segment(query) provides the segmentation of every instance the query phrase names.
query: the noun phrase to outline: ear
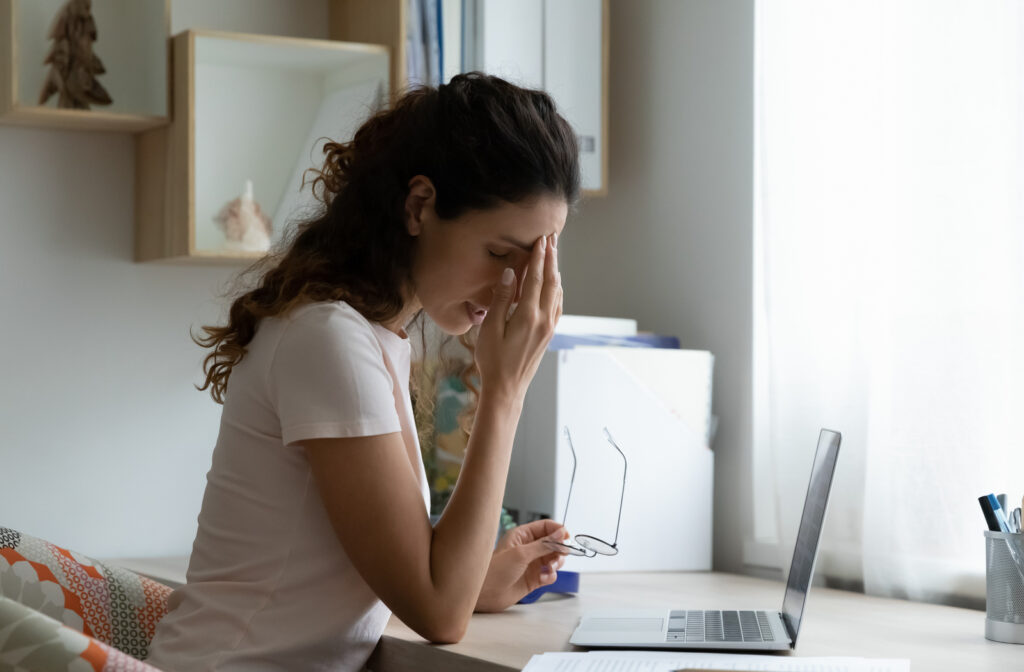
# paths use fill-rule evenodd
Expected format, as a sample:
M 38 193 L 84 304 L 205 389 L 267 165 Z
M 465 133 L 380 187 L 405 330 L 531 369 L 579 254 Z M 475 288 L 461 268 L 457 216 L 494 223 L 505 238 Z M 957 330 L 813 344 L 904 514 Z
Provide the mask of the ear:
M 422 175 L 416 175 L 410 179 L 408 192 L 405 203 L 405 217 L 407 230 L 412 237 L 422 234 L 424 218 L 432 216 L 436 194 L 434 186 L 430 179 Z

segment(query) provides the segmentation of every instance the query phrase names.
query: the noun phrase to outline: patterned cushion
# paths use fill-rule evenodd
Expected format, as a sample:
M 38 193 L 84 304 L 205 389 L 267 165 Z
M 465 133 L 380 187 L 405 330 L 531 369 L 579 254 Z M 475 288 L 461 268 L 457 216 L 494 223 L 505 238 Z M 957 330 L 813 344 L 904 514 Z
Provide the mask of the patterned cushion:
M 0 527 L 0 595 L 20 603 L 66 626 L 141 660 L 145 658 L 157 624 L 167 611 L 167 600 L 172 588 L 122 568 L 109 566 L 63 548 L 7 528 Z
M 43 672 L 160 672 L 157 669 L 28 607 L 5 597 L 0 597 L 0 670 Z

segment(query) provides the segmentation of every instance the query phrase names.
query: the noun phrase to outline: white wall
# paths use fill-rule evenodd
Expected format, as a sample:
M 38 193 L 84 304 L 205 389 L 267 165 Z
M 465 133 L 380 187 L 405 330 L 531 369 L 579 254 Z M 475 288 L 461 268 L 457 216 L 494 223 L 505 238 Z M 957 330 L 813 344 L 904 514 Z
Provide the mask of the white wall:
M 566 312 L 634 317 L 643 329 L 680 336 L 684 347 L 711 350 L 716 356 L 714 411 L 721 418 L 715 446 L 714 568 L 742 572 L 742 542 L 752 531 L 751 462 L 753 61 L 753 0 L 615 0 L 611 1 L 609 197 L 585 202 L 560 239 Z
M 188 267 L 133 263 L 134 140 L 126 133 L 68 132 L 0 126 L 0 409 L 0 526 L 12 527 L 100 557 L 186 554 L 190 550 L 221 407 L 195 388 L 204 351 L 190 342 L 188 329 L 218 320 L 223 302 L 218 298 L 238 267 Z M 327 38 L 327 3 L 323 0 L 172 0 L 172 34 L 192 27 L 320 38 Z
M 188 29 L 204 29 L 322 39 L 328 39 L 328 0 L 171 0 L 171 36 Z

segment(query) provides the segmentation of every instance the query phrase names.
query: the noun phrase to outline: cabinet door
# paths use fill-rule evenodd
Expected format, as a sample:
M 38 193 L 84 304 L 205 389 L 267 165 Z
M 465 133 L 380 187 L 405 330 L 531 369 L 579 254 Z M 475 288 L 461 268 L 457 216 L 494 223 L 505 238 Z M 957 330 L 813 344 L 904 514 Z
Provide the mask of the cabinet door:
M 580 137 L 583 189 L 591 195 L 606 193 L 607 158 L 606 133 L 607 98 L 608 0 L 438 0 L 441 12 L 445 81 L 458 71 L 479 70 L 500 76 L 518 84 L 548 91 Z M 394 58 L 403 63 L 407 61 L 406 44 L 407 13 L 423 6 L 416 0 L 330 0 L 332 39 L 375 42 L 383 42 L 391 47 Z M 395 90 L 400 93 L 407 83 L 399 77 Z
M 576 131 L 580 144 L 580 158 L 583 189 L 590 192 L 604 192 L 605 162 L 604 151 L 605 78 L 604 49 L 604 0 L 477 0 L 474 5 L 475 17 L 475 68 L 500 76 L 521 85 L 544 90 L 551 94 L 560 110 Z
M 545 4 L 545 0 L 485 0 L 477 4 L 477 67 L 484 72 L 501 77 L 524 87 L 545 89 L 544 39 Z
M 554 98 L 562 113 L 575 129 L 580 143 L 580 159 L 583 189 L 593 191 L 602 191 L 602 155 L 605 150 L 602 131 L 603 97 L 602 0 L 549 0 L 544 3 L 543 75 L 544 89 Z

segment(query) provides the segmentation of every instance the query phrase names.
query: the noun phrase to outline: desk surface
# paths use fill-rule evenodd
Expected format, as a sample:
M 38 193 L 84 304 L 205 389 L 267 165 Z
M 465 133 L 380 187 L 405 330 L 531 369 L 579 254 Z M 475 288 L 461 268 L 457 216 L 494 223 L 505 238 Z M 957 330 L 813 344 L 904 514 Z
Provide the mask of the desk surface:
M 781 609 L 784 584 L 750 577 L 718 573 L 601 573 L 581 575 L 581 593 L 574 597 L 548 595 L 532 605 L 517 605 L 500 614 L 475 614 L 464 639 L 455 645 L 431 646 L 393 616 L 368 668 L 376 672 L 399 670 L 477 670 L 521 670 L 535 653 L 580 650 L 567 644 L 583 610 L 619 606 L 663 606 L 688 609 L 719 608 Z M 813 587 L 809 594 L 795 656 L 851 656 L 910 659 L 912 672 L 999 670 L 1003 672 L 1024 667 L 1024 646 L 991 642 L 984 638 L 985 612 L 865 596 L 857 593 Z

